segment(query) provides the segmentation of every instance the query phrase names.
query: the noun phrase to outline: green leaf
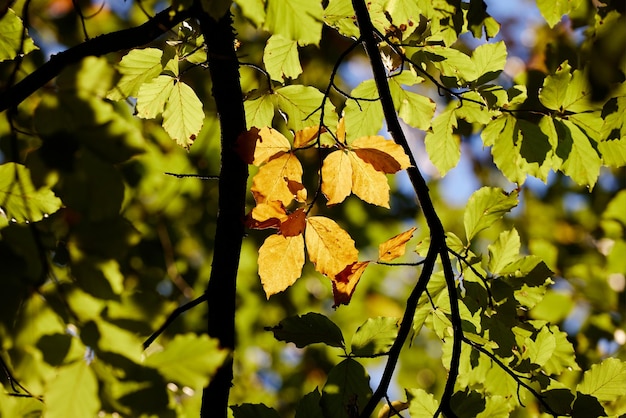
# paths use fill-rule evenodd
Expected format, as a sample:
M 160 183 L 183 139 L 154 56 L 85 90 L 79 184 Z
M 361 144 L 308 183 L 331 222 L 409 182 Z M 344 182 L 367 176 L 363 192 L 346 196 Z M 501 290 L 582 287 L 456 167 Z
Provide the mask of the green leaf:
M 602 141 L 597 144 L 598 150 L 600 152 L 603 161 L 606 166 L 613 167 L 623 167 L 626 163 L 626 135 L 620 139 L 613 139 Z
M 417 27 L 420 20 L 421 9 L 416 1 L 412 0 L 387 0 L 385 3 L 385 10 L 391 17 L 391 21 L 396 27 L 400 27 L 403 23 L 407 28 L 403 35 L 404 38 L 411 34 Z
M 61 208 L 62 204 L 61 200 L 57 198 L 49 187 L 43 187 L 36 189 L 32 182 L 29 170 L 23 165 L 10 162 L 0 165 L 0 208 L 4 213 L 3 217 L 14 222 L 34 222 L 39 221 L 45 217 Z
M 567 61 L 560 65 L 555 74 L 547 76 L 544 80 L 543 85 L 539 93 L 539 99 L 543 105 L 552 110 L 563 110 L 563 105 L 572 76 L 570 72 L 571 68 Z
M 528 338 L 526 341 L 527 352 L 525 353 L 533 364 L 540 366 L 542 366 L 550 360 L 556 348 L 556 338 L 548 328 L 544 327 L 537 335 L 535 339 Z
M 626 380 L 626 363 L 616 358 L 609 358 L 604 360 L 601 364 L 592 365 L 591 368 L 584 373 L 582 382 L 578 384 L 577 389 L 580 393 L 591 395 L 602 401 L 612 401 L 625 396 Z
M 366 404 L 372 393 L 369 383 L 369 377 L 364 367 L 355 360 L 351 358 L 347 358 L 331 369 L 328 375 L 327 381 L 322 391 L 322 396 L 320 402 L 324 416 L 336 418 L 349 418 L 354 415 L 346 411 L 361 411 Z
M 136 113 L 138 117 L 148 119 L 154 118 L 163 112 L 164 107 L 169 98 L 174 87 L 175 79 L 167 75 L 161 75 L 141 85 L 137 94 Z
M 205 335 L 185 334 L 178 334 L 165 346 L 165 350 L 148 355 L 143 364 L 155 368 L 167 379 L 183 385 L 198 389 L 207 385 L 211 377 L 227 356 L 227 351 L 220 348 L 218 341 Z
M 406 391 L 409 404 L 409 411 L 411 418 L 432 418 L 435 414 L 438 408 L 438 402 L 433 394 L 427 392 L 422 389 L 407 389 Z
M 431 120 L 434 114 L 436 106 L 432 99 L 404 89 L 402 85 L 411 86 L 423 82 L 422 78 L 418 77 L 407 71 L 405 71 L 400 74 L 389 79 L 389 84 L 394 103 L 400 118 L 409 125 L 418 129 L 427 130 L 430 126 Z
M 586 185 L 593 189 L 600 173 L 601 161 L 600 157 L 592 145 L 591 141 L 578 126 L 567 120 L 559 121 L 555 120 L 555 125 L 559 132 L 559 126 L 561 127 L 560 131 L 565 134 L 561 138 L 557 151 L 557 155 L 563 159 L 561 170 L 573 180 L 580 185 Z
M 380 355 L 387 354 L 396 339 L 398 331 L 398 318 L 378 317 L 376 318 L 370 318 L 358 328 L 351 342 L 352 355 L 359 357 L 374 357 Z
M 264 25 L 264 29 L 275 35 L 281 35 L 288 39 L 296 41 L 299 45 L 318 44 L 321 38 L 322 20 L 323 11 L 321 2 L 317 1 L 303 0 L 268 0 L 266 8 L 266 19 Z
M 86 361 L 81 360 L 72 364 L 59 368 L 55 379 L 50 384 L 46 394 L 46 417 L 54 418 L 81 417 L 91 417 L 96 416 L 100 408 L 100 403 L 98 395 L 98 383 L 94 371 Z
M 158 76 L 161 72 L 163 68 L 161 62 L 163 51 L 155 48 L 148 48 L 144 49 L 133 49 L 123 57 L 118 66 L 118 70 L 122 76 L 118 83 L 107 93 L 107 98 L 115 101 L 124 99 L 130 96 L 136 96 L 142 84 Z
M 504 267 L 518 259 L 521 245 L 519 235 L 516 229 L 501 232 L 497 240 L 488 247 L 489 255 L 488 269 L 492 274 L 497 275 Z
M 247 128 L 257 127 L 259 128 L 272 125 L 272 120 L 274 116 L 274 105 L 272 101 L 272 95 L 266 94 L 252 100 L 246 100 L 244 103 L 244 108 L 246 116 Z
M 318 126 L 319 122 L 320 108 L 324 96 L 319 90 L 313 87 L 301 85 L 291 85 L 275 90 L 273 97 L 276 105 L 286 119 L 287 127 L 295 132 L 309 126 Z M 336 112 L 331 102 L 327 100 L 325 106 L 325 123 L 329 126 L 334 126 L 337 122 Z
M 556 375 L 560 374 L 565 370 L 580 370 L 580 368 L 576 362 L 576 356 L 572 345 L 567 338 L 568 337 L 566 333 L 559 330 L 557 326 L 550 326 L 549 329 L 555 338 L 556 346 L 552 356 L 550 358 L 543 366 L 543 371 L 549 375 Z
M 483 187 L 472 194 L 468 201 L 464 215 L 464 223 L 467 240 L 469 241 L 481 231 L 489 227 L 518 204 L 518 192 L 513 190 L 510 194 L 499 188 Z
M 320 405 L 321 395 L 317 388 L 311 392 L 307 394 L 300 400 L 296 409 L 295 418 L 324 418 L 323 412 Z
M 202 128 L 204 118 L 203 105 L 191 87 L 184 83 L 179 81 L 173 87 L 163 114 L 163 128 L 177 144 L 186 149 L 189 148 Z
M 537 0 L 537 7 L 548 24 L 551 28 L 560 22 L 562 16 L 579 7 L 581 0 Z
M 477 84 L 483 84 L 496 78 L 503 70 L 506 63 L 507 54 L 506 45 L 502 40 L 498 42 L 489 44 L 482 44 L 475 49 L 472 55 L 471 59 L 479 76 L 478 77 Z
M 460 158 L 460 136 L 453 134 L 453 130 L 458 126 L 454 109 L 450 107 L 434 118 L 431 131 L 426 134 L 425 141 L 426 150 L 432 163 L 438 170 L 441 175 L 445 175 L 448 171 L 456 166 Z
M 349 99 L 344 110 L 346 134 L 349 142 L 352 139 L 375 134 L 383 127 L 383 117 L 382 106 L 378 98 L 378 92 L 374 80 L 366 80 L 351 91 L 351 95 L 355 100 Z M 366 100 L 357 100 L 359 99 L 368 99 Z
M 351 0 L 330 0 L 324 12 L 323 18 L 325 23 L 329 26 L 335 29 L 344 36 L 357 38 L 361 35 L 358 27 L 355 23 L 355 18 Z M 370 9 L 370 16 L 372 12 Z
M 233 413 L 234 418 L 281 418 L 277 411 L 263 404 L 248 404 L 236 405 L 229 406 Z
M 0 28 L 3 28 L 0 32 L 0 61 L 11 60 L 15 59 L 18 53 L 28 54 L 34 50 L 38 49 L 34 44 L 32 39 L 28 36 L 25 37 L 21 52 L 20 50 L 20 46 L 22 42 L 22 36 L 24 28 L 22 21 L 11 8 L 5 9 L 6 13 L 0 20 Z M 6 3 L 7 6 L 13 3 Z
M 464 100 L 463 102 L 459 101 L 456 108 L 454 110 L 456 117 L 464 119 L 470 123 L 479 123 L 485 125 L 490 123 L 495 112 L 489 110 L 488 105 L 489 100 L 482 97 L 485 96 L 491 99 L 495 98 L 497 102 L 497 95 L 503 98 L 506 96 L 506 92 L 502 90 L 496 90 L 495 88 L 490 91 L 484 89 L 480 91 L 480 95 L 477 91 L 470 91 L 463 95 Z
M 461 86 L 468 82 L 476 80 L 481 74 L 477 69 L 473 60 L 467 55 L 457 49 L 440 46 L 426 46 L 423 49 L 431 60 L 433 65 L 441 72 L 443 76 L 449 77 L 453 77 L 459 80 Z
M 273 80 L 283 82 L 285 78 L 296 79 L 302 72 L 298 54 L 298 44 L 296 41 L 287 39 L 280 35 L 272 35 L 268 40 L 264 51 L 263 60 L 266 69 Z
M 345 347 L 343 336 L 338 326 L 325 316 L 321 314 L 312 312 L 301 316 L 295 316 L 289 317 L 283 320 L 276 326 L 272 328 L 266 328 L 274 333 L 274 337 L 281 341 L 292 342 L 299 348 L 316 343 L 323 343 L 332 347 L 337 347 L 341 348 Z

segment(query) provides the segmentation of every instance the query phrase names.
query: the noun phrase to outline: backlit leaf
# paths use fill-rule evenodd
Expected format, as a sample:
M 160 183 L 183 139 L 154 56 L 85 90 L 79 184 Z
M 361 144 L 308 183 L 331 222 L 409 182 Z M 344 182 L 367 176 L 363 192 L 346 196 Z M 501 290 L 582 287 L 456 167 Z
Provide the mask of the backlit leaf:
M 334 303 L 333 307 L 336 307 L 342 304 L 347 305 L 350 301 L 356 287 L 365 269 L 369 265 L 369 261 L 363 262 L 356 262 L 348 266 L 341 272 L 332 279 L 332 284 Z
M 404 85 L 410 86 L 423 82 L 422 78 L 416 76 L 410 72 L 406 71 L 398 75 L 389 79 L 389 84 L 394 103 L 400 117 L 405 122 L 409 125 L 419 129 L 426 130 L 430 127 L 430 123 L 435 111 L 436 106 L 432 99 L 408 90 L 402 87 Z
M 202 127 L 204 118 L 203 105 L 191 87 L 180 81 L 174 85 L 163 114 L 163 127 L 173 140 L 182 147 L 187 149 L 191 146 Z
M 343 36 L 358 38 L 360 34 L 358 27 L 355 23 L 356 19 L 354 15 L 354 11 L 350 0 L 330 0 L 324 12 L 324 22 L 329 26 L 338 30 Z
M 62 203 L 55 195 L 49 187 L 43 187 L 36 189 L 32 182 L 30 171 L 23 165 L 10 162 L 0 165 L 0 205 L 2 205 L 3 215 L 9 220 L 20 223 L 25 222 L 35 222 L 41 220 L 46 216 L 55 212 L 62 207 Z
M 378 171 L 388 174 L 392 174 L 402 169 L 408 168 L 411 164 L 409 159 L 402 147 L 391 140 L 387 140 L 381 136 L 366 136 L 356 139 L 351 143 L 350 147 L 360 159 L 370 164 Z
M 186 334 L 178 334 L 166 345 L 163 351 L 156 352 L 150 355 L 145 359 L 144 364 L 155 368 L 168 380 L 197 389 L 204 387 L 209 381 L 211 377 L 227 357 L 227 350 L 219 348 L 218 340 L 210 338 L 206 335 Z
M 293 284 L 301 275 L 303 264 L 304 266 L 304 240 L 302 235 L 290 236 L 286 237 L 282 235 L 272 235 L 268 236 L 259 250 L 258 266 L 262 285 L 267 297 L 283 291 Z
M 483 187 L 472 194 L 468 201 L 464 215 L 464 225 L 468 242 L 481 231 L 489 227 L 518 204 L 518 194 L 516 190 L 508 194 L 499 188 Z
M 295 344 L 298 348 L 302 348 L 308 345 L 318 343 L 323 343 L 329 346 L 341 348 L 345 346 L 342 333 L 338 326 L 324 315 L 317 313 L 310 312 L 301 316 L 294 316 L 283 319 L 277 326 L 266 329 L 273 332 L 275 338 L 281 341 L 291 342 Z
M 163 112 L 165 104 L 169 98 L 174 86 L 175 79 L 166 75 L 162 75 L 142 84 L 137 93 L 137 101 L 136 108 L 138 117 L 148 119 L 155 118 Z
M 289 151 L 291 147 L 289 140 L 283 136 L 280 132 L 270 127 L 263 127 L 259 130 L 255 148 L 253 164 L 259 166 L 271 159 L 275 155 Z
M 501 232 L 496 241 L 488 247 L 489 253 L 489 257 L 488 268 L 491 273 L 495 275 L 499 273 L 506 266 L 519 258 L 521 244 L 519 235 L 516 229 Z
M 291 85 L 275 90 L 272 96 L 275 104 L 286 119 L 287 127 L 294 131 L 299 131 L 309 126 L 319 126 L 320 106 L 324 97 L 322 93 L 314 87 L 301 85 Z M 333 126 L 337 121 L 336 112 L 331 102 L 327 100 L 325 106 L 325 123 L 329 126 Z
M 422 389 L 407 389 L 407 395 L 409 402 L 409 411 L 411 418 L 430 418 L 434 416 L 438 408 L 438 403 L 433 394 L 427 392 Z
M 457 127 L 457 121 L 454 110 L 455 109 L 449 108 L 434 118 L 431 131 L 426 134 L 425 141 L 425 147 L 431 161 L 443 177 L 450 169 L 455 167 L 460 158 L 460 139 L 458 135 L 453 134 L 453 129 Z
M 352 192 L 366 202 L 387 208 L 389 208 L 389 186 L 386 175 L 382 172 L 377 170 L 370 164 L 358 157 L 356 153 L 350 152 L 348 155 L 352 168 Z
M 147 48 L 143 49 L 133 49 L 122 58 L 118 66 L 118 70 L 122 76 L 118 83 L 107 93 L 107 98 L 111 100 L 120 100 L 132 96 L 136 96 L 142 84 L 158 76 L 162 70 L 161 58 L 163 54 L 162 50 L 155 48 Z
M 542 15 L 550 27 L 554 27 L 558 23 L 559 23 L 563 15 L 570 13 L 570 11 L 575 10 L 580 4 L 582 0 L 537 0 L 537 6 Z
M 268 94 L 264 94 L 257 98 L 250 100 L 244 100 L 244 106 L 246 117 L 247 128 L 268 126 L 272 124 L 272 120 L 274 116 L 274 105 L 272 100 L 272 96 Z
M 577 183 L 581 185 L 587 185 L 592 188 L 595 184 L 600 173 L 601 161 L 600 157 L 591 144 L 592 140 L 583 133 L 578 126 L 567 120 L 563 120 L 562 123 L 566 128 L 566 134 L 565 138 L 562 142 L 570 146 L 569 152 L 565 151 L 560 155 L 557 149 L 559 156 L 564 155 L 564 161 L 561 169 L 565 174 L 569 176 Z
M 603 141 L 597 144 L 599 150 L 602 156 L 603 163 L 607 166 L 612 167 L 621 167 L 626 165 L 626 135 L 620 139 L 615 139 Z
M 527 339 L 527 353 L 528 357 L 532 363 L 539 366 L 543 366 L 552 356 L 556 348 L 556 338 L 549 329 L 544 327 L 537 335 L 534 340 L 531 339 Z
M 313 44 L 317 45 L 321 37 L 322 21 L 323 8 L 320 2 L 305 0 L 269 0 L 266 6 L 266 19 L 263 27 L 275 35 L 281 35 L 288 39 L 296 41 L 301 45 Z
M 328 218 L 320 216 L 308 217 L 305 235 L 306 245 L 309 258 L 315 265 L 317 271 L 332 278 L 342 271 L 349 265 L 357 261 L 358 252 L 354 245 L 354 242 L 347 232 L 340 227 L 336 222 Z
M 257 203 L 272 201 L 280 201 L 286 206 L 293 201 L 296 196 L 293 190 L 289 188 L 289 180 L 301 183 L 303 170 L 301 164 L 296 156 L 291 153 L 286 153 L 271 160 L 262 166 L 254 177 L 251 189 Z
M 398 318 L 380 317 L 369 319 L 358 328 L 351 342 L 351 351 L 352 355 L 363 357 L 372 357 L 388 353 L 396 338 L 398 333 Z
M 333 205 L 343 202 L 350 194 L 352 190 L 352 169 L 351 160 L 349 156 L 349 151 L 339 150 L 331 153 L 324 160 L 321 171 L 322 179 L 322 191 L 328 200 L 327 205 Z
M 22 44 L 22 36 L 24 27 L 22 21 L 12 9 L 8 8 L 0 20 L 0 27 L 3 29 L 0 32 L 0 61 L 11 60 L 16 58 L 18 51 L 26 54 L 38 48 L 34 44 L 32 39 L 28 36 L 25 37 L 23 47 Z M 7 7 L 13 3 L 6 3 Z
M 347 411 L 359 411 L 363 409 L 371 395 L 372 391 L 369 385 L 369 377 L 364 367 L 355 360 L 351 358 L 347 358 L 330 370 L 326 383 L 322 390 L 322 395 L 320 403 L 324 412 L 324 416 L 336 418 L 351 418 L 354 414 L 349 415 Z
M 395 236 L 379 245 L 378 254 L 379 254 L 378 261 L 391 261 L 405 254 L 406 248 L 406 244 L 412 237 L 417 228 L 414 227 L 409 230 Z
M 625 395 L 626 379 L 626 363 L 616 358 L 607 358 L 600 364 L 596 364 L 592 365 L 590 370 L 588 370 L 584 373 L 582 382 L 578 385 L 577 389 L 580 393 L 591 395 L 602 401 L 613 401 Z
M 426 46 L 423 50 L 432 58 L 433 64 L 444 76 L 457 78 L 463 84 L 475 80 L 482 74 L 478 72 L 475 64 L 469 56 L 456 49 L 437 45 L 435 46 Z
M 286 78 L 296 79 L 302 72 L 298 54 L 298 44 L 296 41 L 284 38 L 282 35 L 272 35 L 268 40 L 264 51 L 263 60 L 266 69 L 273 80 L 282 82 Z
M 500 42 L 483 44 L 477 47 L 474 51 L 471 58 L 475 66 L 477 73 L 480 74 L 479 81 L 482 83 L 495 79 L 504 69 L 506 63 L 507 53 L 506 46 L 503 41 L 498 41 Z
M 50 382 L 49 388 L 46 392 L 46 417 L 58 418 L 77 417 L 86 417 L 97 416 L 100 407 L 100 403 L 98 395 L 98 382 L 95 374 L 93 370 L 87 362 L 83 360 L 79 360 L 69 365 L 65 365 L 58 369 L 56 378 Z
M 366 80 L 351 91 L 351 96 L 355 100 L 348 100 L 344 109 L 345 123 L 345 131 L 349 142 L 355 138 L 375 134 L 383 127 L 383 117 L 382 106 L 378 98 L 378 92 L 374 80 Z M 368 99 L 366 100 L 358 100 L 360 99 Z

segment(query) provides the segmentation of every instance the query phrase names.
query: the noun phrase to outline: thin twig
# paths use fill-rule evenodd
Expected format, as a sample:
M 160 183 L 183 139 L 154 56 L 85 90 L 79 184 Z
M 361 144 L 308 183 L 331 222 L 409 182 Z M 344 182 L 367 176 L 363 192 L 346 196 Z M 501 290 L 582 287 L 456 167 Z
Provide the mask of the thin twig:
M 183 174 L 167 172 L 164 172 L 164 174 L 178 178 L 194 178 L 204 180 L 219 180 L 219 176 L 210 176 L 194 174 Z

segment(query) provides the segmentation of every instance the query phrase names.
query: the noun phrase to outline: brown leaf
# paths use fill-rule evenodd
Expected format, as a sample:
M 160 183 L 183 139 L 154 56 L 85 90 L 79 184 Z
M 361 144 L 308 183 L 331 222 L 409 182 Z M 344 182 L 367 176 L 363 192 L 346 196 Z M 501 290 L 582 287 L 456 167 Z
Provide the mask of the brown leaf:
M 324 160 L 321 171 L 322 179 L 321 190 L 328 200 L 327 205 L 332 205 L 340 203 L 351 193 L 352 187 L 352 168 L 348 154 L 348 151 L 339 150 L 333 152 L 327 156 Z
M 305 229 L 306 223 L 306 212 L 304 208 L 299 208 L 287 217 L 288 218 L 281 223 L 280 228 L 281 234 L 286 237 L 290 236 L 294 236 L 302 234 Z
M 307 196 L 307 191 L 303 184 L 294 180 L 287 179 L 287 186 L 294 196 L 295 200 L 301 203 L 306 202 Z
M 296 132 L 294 139 L 294 148 L 302 148 L 307 146 L 317 139 L 320 134 L 327 132 L 323 126 L 320 133 L 319 126 L 309 126 L 300 131 Z
M 333 308 L 342 304 L 347 305 L 350 301 L 356 287 L 365 269 L 368 265 L 370 261 L 366 261 L 362 262 L 356 262 L 348 266 L 333 279 L 332 280 L 334 303 Z
M 281 133 L 269 127 L 262 127 L 258 133 L 258 137 L 255 148 L 253 164 L 259 166 L 265 162 L 283 153 L 290 151 L 291 147 L 288 139 L 284 137 Z
M 349 155 L 352 168 L 352 192 L 366 202 L 387 208 L 389 208 L 389 186 L 386 175 L 383 172 L 375 170 L 373 166 L 360 158 L 356 153 L 350 152 Z
M 402 147 L 391 140 L 387 140 L 381 136 L 368 136 L 359 138 L 352 142 L 350 148 L 363 160 L 369 163 L 378 171 L 388 174 L 392 174 L 400 170 L 410 167 L 410 161 L 408 157 L 405 153 Z
M 235 150 L 242 160 L 248 164 L 252 164 L 254 160 L 254 156 L 256 145 L 260 130 L 255 127 L 253 127 L 247 131 L 242 133 L 238 138 L 236 142 Z
M 328 218 L 320 216 L 308 217 L 305 233 L 305 237 L 306 245 L 310 260 L 314 263 L 317 271 L 331 278 L 338 274 L 347 266 L 357 261 L 358 257 L 358 251 L 355 247 L 354 242 L 346 231 L 341 228 L 336 222 Z
M 272 295 L 284 290 L 293 284 L 301 275 L 304 262 L 304 240 L 302 235 L 299 235 L 286 237 L 282 235 L 271 235 L 265 241 L 259 250 L 258 265 L 259 274 L 263 288 L 268 298 Z
M 254 177 L 251 189 L 256 202 L 259 203 L 270 201 L 277 201 L 281 202 L 286 206 L 295 198 L 294 193 L 289 189 L 288 182 L 290 180 L 301 183 L 303 170 L 299 160 L 291 153 L 285 153 L 271 160 L 262 166 Z
M 379 256 L 378 261 L 391 261 L 405 254 L 407 241 L 408 242 L 412 237 L 417 228 L 414 227 L 409 230 L 395 236 L 379 245 Z

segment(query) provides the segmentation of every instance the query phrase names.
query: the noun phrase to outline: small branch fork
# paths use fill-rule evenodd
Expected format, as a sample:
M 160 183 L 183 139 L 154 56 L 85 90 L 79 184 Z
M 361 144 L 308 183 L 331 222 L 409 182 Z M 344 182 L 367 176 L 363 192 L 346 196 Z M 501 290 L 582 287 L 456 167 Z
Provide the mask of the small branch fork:
M 389 357 L 380 384 L 361 413 L 360 418 L 370 417 L 376 406 L 386 394 L 402 348 L 412 328 L 413 319 L 420 297 L 426 290 L 427 285 L 433 272 L 436 260 L 440 258 L 442 264 L 450 301 L 453 333 L 452 353 L 448 376 L 439 407 L 434 416 L 437 416 L 441 413 L 448 417 L 456 417 L 450 406 L 450 401 L 454 392 L 454 385 L 458 376 L 463 336 L 455 278 L 445 239 L 445 231 L 432 202 L 426 182 L 418 168 L 398 119 L 393 102 L 384 65 L 380 56 L 373 26 L 364 0 L 352 0 L 352 2 L 364 47 L 369 57 L 388 129 L 395 142 L 401 145 L 410 159 L 411 165 L 407 172 L 430 230 L 431 244 L 425 259 L 420 276 L 411 294 L 407 300 L 407 304 L 397 337 L 389 352 Z

